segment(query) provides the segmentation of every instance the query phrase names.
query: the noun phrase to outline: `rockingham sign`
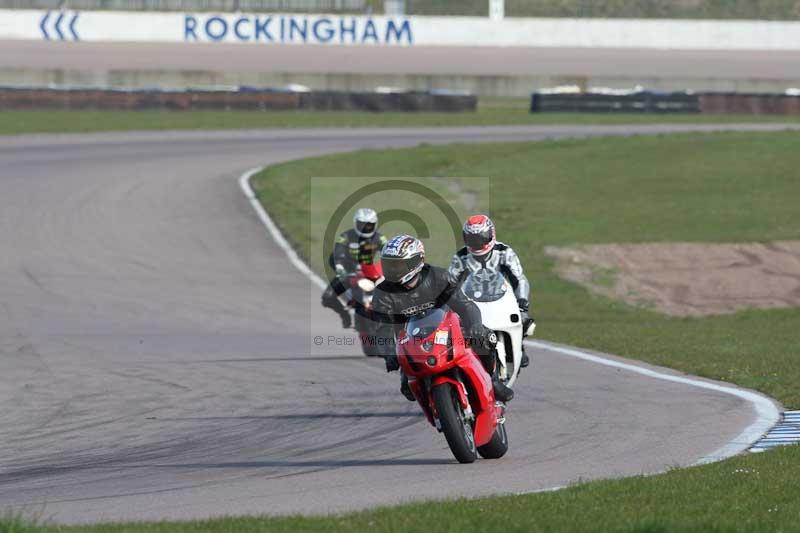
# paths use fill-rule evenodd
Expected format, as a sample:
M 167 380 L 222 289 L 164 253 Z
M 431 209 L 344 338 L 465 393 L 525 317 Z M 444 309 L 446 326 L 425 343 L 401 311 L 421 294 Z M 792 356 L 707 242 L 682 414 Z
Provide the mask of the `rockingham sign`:
M 800 50 L 800 22 L 748 21 L 525 18 L 378 16 L 223 13 L 209 13 L 0 10 L 0 39 L 59 40 L 105 42 L 241 43 L 262 45 L 291 44 L 394 46 L 460 46 L 660 49 L 709 50 Z
M 25 39 L 34 40 L 111 42 L 116 41 L 139 42 L 184 42 L 288 44 L 376 45 L 406 46 L 415 44 L 415 28 L 418 23 L 407 17 L 226 13 L 226 14 L 75 11 L 52 11 L 0 10 L 0 39 Z
M 185 41 L 212 41 L 277 43 L 284 44 L 368 44 L 409 45 L 413 44 L 413 29 L 410 19 L 404 19 L 343 16 L 249 15 L 201 15 L 185 14 L 183 20 L 183 36 Z

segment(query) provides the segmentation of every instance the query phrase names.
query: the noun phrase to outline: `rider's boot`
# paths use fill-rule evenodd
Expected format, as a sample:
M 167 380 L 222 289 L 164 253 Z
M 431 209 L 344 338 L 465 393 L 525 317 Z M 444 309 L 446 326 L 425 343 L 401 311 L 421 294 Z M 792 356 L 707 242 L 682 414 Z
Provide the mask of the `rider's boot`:
M 491 376 L 493 388 L 496 400 L 503 402 L 508 402 L 512 400 L 514 396 L 513 390 L 501 381 L 499 377 L 499 373 L 495 361 L 496 357 L 493 350 L 490 354 L 481 354 L 480 358 L 483 365 L 486 370 Z
M 349 329 L 352 325 L 352 318 L 349 311 L 336 292 L 332 283 L 327 287 L 322 296 L 321 303 L 323 307 L 331 309 L 340 316 L 343 329 Z
M 523 343 L 522 348 L 522 353 L 520 365 L 520 368 L 525 368 L 529 365 L 530 361 L 528 356 L 525 351 L 525 347 Z
M 523 339 L 528 337 L 532 335 L 535 329 L 536 325 L 535 320 L 531 317 L 526 317 L 523 322 Z M 523 341 L 522 350 L 522 356 L 520 364 L 520 368 L 524 368 L 528 366 L 530 362 L 529 358 L 525 351 L 525 346 Z M 528 315 L 525 312 L 523 316 Z
M 496 400 L 503 402 L 507 402 L 511 401 L 514 397 L 514 391 L 500 380 L 496 368 L 492 375 L 492 383 L 495 396 Z
M 401 385 L 400 390 L 407 400 L 414 402 L 416 399 L 409 385 L 409 381 L 407 376 L 401 370 Z

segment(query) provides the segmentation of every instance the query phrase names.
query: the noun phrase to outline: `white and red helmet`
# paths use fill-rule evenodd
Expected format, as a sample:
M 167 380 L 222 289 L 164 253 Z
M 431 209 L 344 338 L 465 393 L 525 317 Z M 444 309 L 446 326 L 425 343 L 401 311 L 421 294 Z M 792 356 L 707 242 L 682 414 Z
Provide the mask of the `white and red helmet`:
M 473 215 L 468 218 L 463 227 L 463 237 L 465 246 L 470 253 L 476 256 L 482 256 L 491 252 L 496 244 L 496 233 L 495 226 L 491 219 L 485 215 Z

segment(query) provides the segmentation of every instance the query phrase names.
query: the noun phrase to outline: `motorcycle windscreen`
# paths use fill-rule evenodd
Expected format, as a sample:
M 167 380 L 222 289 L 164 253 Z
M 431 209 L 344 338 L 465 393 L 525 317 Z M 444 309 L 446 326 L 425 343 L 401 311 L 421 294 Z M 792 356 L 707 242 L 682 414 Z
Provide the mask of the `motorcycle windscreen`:
M 502 273 L 486 269 L 480 269 L 469 274 L 465 279 L 461 287 L 462 292 L 471 300 L 477 302 L 493 302 L 501 299 L 505 294 L 508 289 L 508 285 Z
M 414 317 L 407 323 L 406 328 L 407 333 L 415 338 L 421 339 L 426 338 L 439 328 L 445 317 L 445 311 L 440 308 L 434 308 Z

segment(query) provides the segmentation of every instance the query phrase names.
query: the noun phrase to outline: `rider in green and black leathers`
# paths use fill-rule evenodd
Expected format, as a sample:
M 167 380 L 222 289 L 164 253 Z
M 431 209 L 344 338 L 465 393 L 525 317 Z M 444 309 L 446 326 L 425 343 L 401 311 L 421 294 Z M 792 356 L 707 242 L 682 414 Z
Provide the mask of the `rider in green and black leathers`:
M 351 317 L 346 307 L 349 286 L 346 279 L 356 272 L 360 265 L 372 264 L 386 242 L 386 238 L 377 231 L 378 219 L 376 212 L 372 209 L 366 208 L 361 208 L 356 211 L 354 218 L 354 228 L 341 233 L 337 239 L 329 261 L 336 274 L 322 295 L 322 305 L 331 309 L 340 315 L 343 327 L 348 329 L 351 325 Z

